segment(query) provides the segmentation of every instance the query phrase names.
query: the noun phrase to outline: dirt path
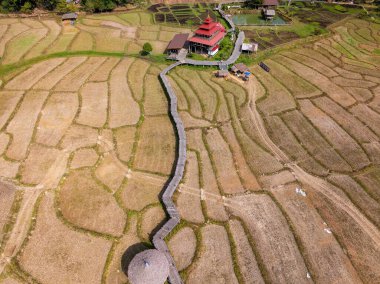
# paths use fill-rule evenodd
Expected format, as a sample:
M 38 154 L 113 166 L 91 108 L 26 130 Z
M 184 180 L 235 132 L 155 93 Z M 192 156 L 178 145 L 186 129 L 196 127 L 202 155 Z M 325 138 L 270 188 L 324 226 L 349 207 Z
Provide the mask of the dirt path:
M 262 140 L 278 161 L 282 162 L 285 166 L 289 167 L 294 175 L 300 182 L 308 185 L 331 200 L 334 204 L 344 211 L 359 224 L 362 228 L 374 242 L 376 244 L 380 246 L 380 232 L 352 203 L 342 198 L 333 191 L 329 183 L 322 179 L 309 174 L 295 163 L 291 161 L 281 149 L 275 145 L 268 135 L 262 119 L 256 108 L 256 86 L 252 80 L 245 85 L 248 91 L 249 97 L 249 110 L 254 126 Z
M 58 185 L 58 183 L 65 171 L 70 151 L 64 150 L 46 172 L 46 174 L 41 183 L 34 187 L 30 188 L 18 189 L 20 190 L 24 190 L 24 195 L 19 212 L 18 210 L 16 221 L 13 227 L 9 238 L 5 245 L 4 250 L 0 257 L 0 274 L 2 273 L 5 267 L 17 253 L 22 245 L 28 233 L 30 226 L 34 208 L 37 200 L 40 195 L 44 190 L 54 188 Z
M 34 206 L 39 196 L 43 189 L 42 187 L 37 187 L 33 188 L 29 188 L 25 190 L 24 197 L 22 201 L 21 207 L 17 215 L 16 223 L 14 225 L 10 236 L 8 240 L 5 245 L 4 251 L 0 257 L 0 274 L 2 273 L 5 267 L 11 260 L 16 254 L 20 248 L 28 232 L 30 226 L 31 218 L 33 212 Z

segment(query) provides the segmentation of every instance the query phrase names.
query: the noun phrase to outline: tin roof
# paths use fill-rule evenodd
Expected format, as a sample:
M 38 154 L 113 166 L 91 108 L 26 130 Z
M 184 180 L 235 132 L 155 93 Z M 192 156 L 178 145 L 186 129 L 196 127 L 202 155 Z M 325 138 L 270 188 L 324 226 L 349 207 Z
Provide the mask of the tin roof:
M 62 15 L 62 20 L 73 19 L 77 19 L 78 15 L 75 13 L 67 13 Z
M 184 47 L 187 40 L 189 36 L 188 32 L 183 34 L 176 34 L 173 38 L 169 43 L 166 49 L 168 50 L 175 49 L 180 49 Z
M 275 10 L 271 9 L 266 9 L 264 12 L 266 16 L 275 16 Z
M 239 63 L 234 65 L 237 69 L 239 72 L 243 73 L 250 70 L 248 68 L 245 64 L 241 63 Z

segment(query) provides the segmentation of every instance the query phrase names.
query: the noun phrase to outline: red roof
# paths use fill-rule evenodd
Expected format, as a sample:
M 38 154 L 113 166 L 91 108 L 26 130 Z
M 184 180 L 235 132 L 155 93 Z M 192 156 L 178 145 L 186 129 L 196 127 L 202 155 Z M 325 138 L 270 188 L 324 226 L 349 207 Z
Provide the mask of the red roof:
M 208 23 L 205 22 L 201 25 L 200 25 L 199 29 L 209 30 L 216 26 L 217 24 L 216 22 L 212 22 Z
M 222 39 L 223 39 L 226 33 L 224 32 L 219 32 L 219 33 L 215 35 L 212 39 L 203 38 L 194 36 L 188 40 L 190 41 L 190 42 L 202 44 L 209 46 L 213 46 L 217 43 Z
M 208 16 L 204 21 L 204 23 L 209 23 L 213 22 L 212 18 L 208 15 Z
M 222 39 L 223 39 L 226 34 L 226 30 L 225 29 L 219 22 L 215 22 L 208 16 L 204 21 L 202 25 L 195 31 L 195 35 L 191 38 L 189 40 L 190 42 L 202 44 L 212 47 Z M 216 35 L 212 38 L 206 38 L 202 36 L 204 36 L 211 37 L 212 35 Z
M 215 33 L 220 30 L 220 28 L 216 26 L 213 26 L 215 27 L 209 30 L 199 29 L 195 31 L 195 34 L 210 36 L 214 34 Z
M 215 45 L 211 50 L 212 51 L 214 51 L 219 48 L 219 45 Z

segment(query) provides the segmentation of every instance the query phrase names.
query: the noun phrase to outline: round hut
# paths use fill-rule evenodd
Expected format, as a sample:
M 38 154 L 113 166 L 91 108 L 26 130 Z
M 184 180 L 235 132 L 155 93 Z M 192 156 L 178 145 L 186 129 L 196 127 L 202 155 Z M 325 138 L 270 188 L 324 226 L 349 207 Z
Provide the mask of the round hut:
M 165 255 L 161 252 L 155 249 L 150 249 L 141 252 L 134 256 L 128 267 L 128 277 L 131 284 L 163 284 L 167 280 L 169 273 L 169 264 L 167 259 Z

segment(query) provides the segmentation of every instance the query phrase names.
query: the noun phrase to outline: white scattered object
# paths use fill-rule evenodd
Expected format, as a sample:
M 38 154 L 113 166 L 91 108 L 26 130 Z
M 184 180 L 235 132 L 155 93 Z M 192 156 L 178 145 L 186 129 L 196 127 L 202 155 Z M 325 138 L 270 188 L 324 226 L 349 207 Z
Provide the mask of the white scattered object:
M 130 179 L 132 175 L 132 170 L 130 169 L 128 169 L 126 176 L 129 180 Z
M 306 275 L 309 280 L 311 277 L 309 272 L 307 272 L 307 275 Z
M 204 192 L 202 188 L 200 190 L 200 194 L 201 200 L 205 200 Z
M 296 187 L 296 193 L 304 197 L 306 197 L 306 192 L 304 191 L 300 188 Z
M 332 233 L 330 228 L 325 228 L 324 231 L 329 234 L 331 234 Z

